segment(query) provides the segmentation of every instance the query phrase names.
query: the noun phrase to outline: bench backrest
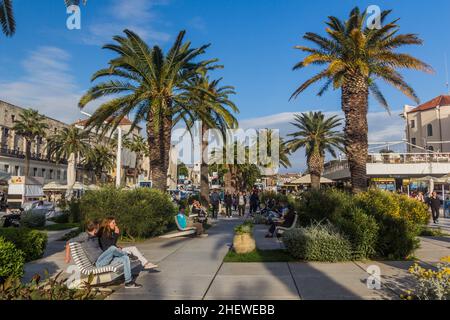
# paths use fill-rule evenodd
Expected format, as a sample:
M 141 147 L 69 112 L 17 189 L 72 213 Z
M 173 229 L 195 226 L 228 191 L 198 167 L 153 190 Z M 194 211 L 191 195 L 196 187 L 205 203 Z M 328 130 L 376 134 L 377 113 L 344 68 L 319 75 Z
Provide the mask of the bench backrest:
M 70 243 L 69 245 L 71 250 L 71 254 L 73 259 L 75 263 L 80 269 L 81 270 L 85 270 L 91 268 L 95 267 L 94 266 L 90 261 L 80 243 Z
M 183 231 L 187 230 L 185 228 L 181 228 L 181 226 L 180 226 L 178 221 L 177 216 L 174 217 L 175 221 L 175 222 L 179 231 Z

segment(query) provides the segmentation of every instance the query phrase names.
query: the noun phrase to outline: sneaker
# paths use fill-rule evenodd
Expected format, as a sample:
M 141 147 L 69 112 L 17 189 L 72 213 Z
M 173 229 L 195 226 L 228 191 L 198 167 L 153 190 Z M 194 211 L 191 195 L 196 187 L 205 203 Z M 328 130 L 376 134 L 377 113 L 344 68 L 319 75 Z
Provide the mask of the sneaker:
M 125 286 L 126 289 L 137 289 L 142 288 L 142 285 L 138 284 L 133 281 L 126 283 Z
M 158 265 L 151 263 L 147 263 L 144 267 L 145 270 L 148 270 L 158 268 Z

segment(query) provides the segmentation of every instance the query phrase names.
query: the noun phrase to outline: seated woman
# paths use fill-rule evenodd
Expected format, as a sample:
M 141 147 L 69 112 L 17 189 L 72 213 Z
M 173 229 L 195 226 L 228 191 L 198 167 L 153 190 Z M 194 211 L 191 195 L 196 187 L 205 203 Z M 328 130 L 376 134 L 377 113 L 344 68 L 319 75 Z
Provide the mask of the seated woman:
M 271 225 L 268 232 L 265 237 L 268 238 L 273 238 L 275 231 L 277 226 L 280 226 L 288 228 L 292 226 L 293 223 L 295 218 L 295 214 L 293 208 L 289 206 L 282 210 L 283 214 L 282 218 L 279 220 L 275 222 L 271 222 Z
M 136 257 L 141 263 L 144 269 L 148 270 L 153 269 L 159 267 L 154 264 L 149 262 L 139 251 L 136 247 L 132 247 L 122 248 L 117 245 L 117 242 L 119 238 L 120 232 L 114 217 L 110 217 L 102 220 L 98 234 L 100 245 L 103 251 L 106 251 L 110 246 L 115 246 L 128 254 Z
M 178 214 L 176 217 L 179 227 L 183 229 L 190 228 L 195 228 L 197 236 L 206 236 L 208 235 L 204 234 L 203 224 L 199 223 L 188 222 L 185 213 L 185 207 L 181 206 Z

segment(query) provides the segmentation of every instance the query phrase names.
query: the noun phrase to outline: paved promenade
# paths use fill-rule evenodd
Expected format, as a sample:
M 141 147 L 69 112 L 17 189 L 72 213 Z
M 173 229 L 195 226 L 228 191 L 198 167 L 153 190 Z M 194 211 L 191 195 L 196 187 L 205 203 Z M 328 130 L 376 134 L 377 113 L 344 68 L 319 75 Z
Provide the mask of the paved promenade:
M 137 281 L 145 286 L 141 289 L 126 290 L 119 285 L 108 299 L 143 299 L 148 300 L 175 299 L 179 300 L 224 299 L 292 300 L 307 299 L 397 299 L 402 291 L 407 288 L 411 279 L 407 271 L 413 262 L 357 262 L 330 264 L 324 263 L 222 263 L 232 241 L 234 227 L 241 222 L 237 219 L 220 219 L 214 227 L 209 230 L 209 237 L 205 238 L 153 239 L 136 245 L 150 261 L 159 264 L 159 272 L 142 271 Z M 47 268 L 52 276 L 67 267 L 64 262 L 63 243 L 54 240 L 60 237 L 61 233 L 52 233 L 45 257 L 40 260 L 26 265 L 25 279 L 30 279 L 33 274 Z M 437 262 L 441 257 L 450 255 L 450 237 L 442 238 L 421 238 L 421 247 L 415 254 L 421 264 L 427 267 Z M 254 234 L 259 248 L 265 250 L 281 249 L 283 244 L 275 239 L 264 239 L 267 226 L 256 226 Z M 373 265 L 380 266 L 381 272 L 382 286 L 381 290 L 371 290 L 367 288 L 367 268 Z M 443 219 L 443 225 L 449 222 Z

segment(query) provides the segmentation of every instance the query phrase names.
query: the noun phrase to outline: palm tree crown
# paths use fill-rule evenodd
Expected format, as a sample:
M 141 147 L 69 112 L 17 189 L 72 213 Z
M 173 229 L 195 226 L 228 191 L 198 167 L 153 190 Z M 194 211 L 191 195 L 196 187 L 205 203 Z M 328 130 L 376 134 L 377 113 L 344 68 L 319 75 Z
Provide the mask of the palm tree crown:
M 295 152 L 301 148 L 305 148 L 309 172 L 313 181 L 313 187 L 318 188 L 317 184 L 323 172 L 324 162 L 326 152 L 330 153 L 333 157 L 336 157 L 336 149 L 341 150 L 344 142 L 343 135 L 337 130 L 341 126 L 341 122 L 336 115 L 326 119 L 322 112 L 295 114 L 295 122 L 291 123 L 299 130 L 288 135 L 293 138 L 285 143 L 291 152 Z
M 327 23 L 326 36 L 322 36 L 315 33 L 305 33 L 304 39 L 313 43 L 313 47 L 299 46 L 295 48 L 307 53 L 306 57 L 294 66 L 294 70 L 302 69 L 311 65 L 326 67 L 317 74 L 300 85 L 290 98 L 295 98 L 313 84 L 325 81 L 318 94 L 322 95 L 331 87 L 341 90 L 341 107 L 345 115 L 345 147 L 350 169 L 353 192 L 357 193 L 367 189 L 367 175 L 366 165 L 368 149 L 368 125 L 367 118 L 369 93 L 372 93 L 376 100 L 389 111 L 389 106 L 386 99 L 377 84 L 377 80 L 381 80 L 394 87 L 419 104 L 419 98 L 397 69 L 410 69 L 431 72 L 430 66 L 411 55 L 397 52 L 398 48 L 410 45 L 422 45 L 422 41 L 416 34 L 400 34 L 398 20 L 385 23 L 391 11 L 382 11 L 380 18 L 382 25 L 380 29 L 374 28 L 365 23 L 368 14 L 356 8 L 351 11 L 347 21 L 342 21 L 335 17 L 329 17 Z
M 13 11 L 12 0 L 0 0 L 0 22 L 2 29 L 3 33 L 7 36 L 12 36 L 15 32 L 16 27 L 15 26 L 14 12 Z
M 53 155 L 58 160 L 64 159 L 68 159 L 72 154 L 82 156 L 86 156 L 90 149 L 90 134 L 88 131 L 82 130 L 74 126 L 67 127 L 69 128 L 64 128 L 56 134 L 49 138 L 48 147 L 49 154 Z
M 93 86 L 81 99 L 78 105 L 82 108 L 92 101 L 102 97 L 117 95 L 113 99 L 101 105 L 87 123 L 100 129 L 111 115 L 115 118 L 110 124 L 114 130 L 123 118 L 133 112 L 134 116 L 131 130 L 142 121 L 146 121 L 147 125 L 148 145 L 153 147 L 149 150 L 151 164 L 152 178 L 155 188 L 165 191 L 167 184 L 167 173 L 169 162 L 171 131 L 177 121 L 191 122 L 195 117 L 195 110 L 186 102 L 184 93 L 191 88 L 186 83 L 200 71 L 207 69 L 215 60 L 197 62 L 193 61 L 205 52 L 209 45 L 205 45 L 195 49 L 191 48 L 190 42 L 183 43 L 185 32 L 180 32 L 174 44 L 166 55 L 159 46 L 151 48 L 135 33 L 129 30 L 124 30 L 126 37 L 114 36 L 115 44 L 110 44 L 103 46 L 119 55 L 110 61 L 108 68 L 101 70 L 94 74 L 92 80 L 108 77 L 114 78 Z
M 389 108 L 387 101 L 378 87 L 376 80 L 382 80 L 393 86 L 418 103 L 420 102 L 415 92 L 405 81 L 397 69 L 410 69 L 428 72 L 432 72 L 432 68 L 427 64 L 408 54 L 394 52 L 398 48 L 408 45 L 420 45 L 424 42 L 415 34 L 399 34 L 400 27 L 397 20 L 384 24 L 386 19 L 392 11 L 383 11 L 381 15 L 382 29 L 370 29 L 365 23 L 367 15 L 367 11 L 361 12 L 358 7 L 351 11 L 349 20 L 342 21 L 335 17 L 329 17 L 327 24 L 327 38 L 308 31 L 303 38 L 313 43 L 316 48 L 304 46 L 296 46 L 295 48 L 307 53 L 309 55 L 293 67 L 295 71 L 311 65 L 326 66 L 326 68 L 302 84 L 291 97 L 296 97 L 313 84 L 325 80 L 325 84 L 319 92 L 319 96 L 326 92 L 332 85 L 335 90 L 341 88 L 353 78 L 361 76 L 367 81 L 371 92 L 377 100 L 384 108 Z

